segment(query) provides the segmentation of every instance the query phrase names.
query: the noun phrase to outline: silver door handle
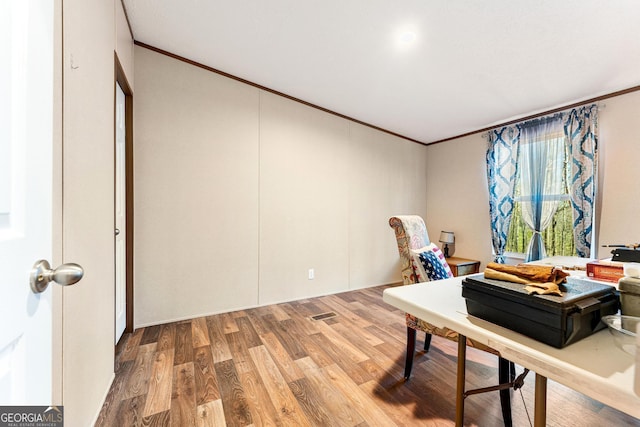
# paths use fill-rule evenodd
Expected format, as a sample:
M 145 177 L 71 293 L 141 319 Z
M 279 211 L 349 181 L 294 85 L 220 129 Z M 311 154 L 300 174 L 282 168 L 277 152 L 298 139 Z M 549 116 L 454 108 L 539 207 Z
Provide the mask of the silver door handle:
M 115 230 L 115 234 L 117 237 L 120 233 L 120 230 L 116 228 Z
M 35 263 L 30 274 L 30 287 L 34 293 L 42 293 L 47 287 L 49 282 L 53 281 L 63 286 L 67 286 L 75 284 L 82 278 L 84 273 L 83 269 L 80 265 L 73 263 L 69 263 L 63 264 L 54 270 L 52 270 L 48 261 L 44 260 L 40 260 Z

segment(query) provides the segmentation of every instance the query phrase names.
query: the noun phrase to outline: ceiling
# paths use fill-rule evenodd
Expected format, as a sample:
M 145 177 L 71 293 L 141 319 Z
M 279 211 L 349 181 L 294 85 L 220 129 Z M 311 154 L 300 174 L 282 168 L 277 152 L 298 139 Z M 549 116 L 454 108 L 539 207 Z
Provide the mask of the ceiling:
M 640 2 L 636 0 L 462 0 L 454 1 L 438 0 L 268 0 L 123 0 L 135 40 L 169 52 L 346 116 L 425 143 L 429 143 L 640 85 Z

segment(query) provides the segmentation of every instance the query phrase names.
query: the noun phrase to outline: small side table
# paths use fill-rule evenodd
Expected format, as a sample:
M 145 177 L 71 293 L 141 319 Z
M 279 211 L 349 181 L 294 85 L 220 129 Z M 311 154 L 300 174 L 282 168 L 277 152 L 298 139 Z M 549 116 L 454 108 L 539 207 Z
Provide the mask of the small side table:
M 479 273 L 480 261 L 476 260 L 469 259 L 456 257 L 450 257 L 445 259 L 453 272 L 454 277 L 471 274 Z

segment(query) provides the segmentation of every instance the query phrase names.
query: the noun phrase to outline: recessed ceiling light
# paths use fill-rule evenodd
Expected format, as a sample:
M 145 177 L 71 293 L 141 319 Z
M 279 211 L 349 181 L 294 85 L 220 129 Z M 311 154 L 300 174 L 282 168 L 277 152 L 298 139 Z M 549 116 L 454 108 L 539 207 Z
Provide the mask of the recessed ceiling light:
M 417 34 L 413 31 L 403 31 L 399 34 L 399 38 L 400 43 L 405 44 L 410 44 L 416 41 L 417 37 Z

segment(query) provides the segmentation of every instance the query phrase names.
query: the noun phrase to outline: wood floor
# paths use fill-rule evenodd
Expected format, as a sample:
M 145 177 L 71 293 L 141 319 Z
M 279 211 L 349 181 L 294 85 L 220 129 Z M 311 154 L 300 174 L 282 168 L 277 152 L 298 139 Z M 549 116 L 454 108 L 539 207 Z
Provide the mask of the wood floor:
M 144 328 L 125 336 L 117 349 L 116 376 L 98 419 L 97 426 L 382 426 L 454 426 L 456 344 L 434 336 L 430 352 L 417 352 L 411 380 L 406 382 L 402 379 L 406 334 L 404 314 L 381 301 L 384 286 Z M 549 381 L 547 425 L 552 426 L 640 426 L 640 421 L 560 385 Z M 466 402 L 465 425 L 498 426 L 502 424 L 498 394 L 494 392 L 469 397 Z M 497 384 L 497 357 L 469 348 L 467 368 L 467 387 L 479 387 Z M 533 416 L 533 377 L 530 373 L 522 392 L 512 394 L 514 426 L 529 426 L 527 411 Z M 312 321 L 311 316 L 332 312 L 336 315 Z

